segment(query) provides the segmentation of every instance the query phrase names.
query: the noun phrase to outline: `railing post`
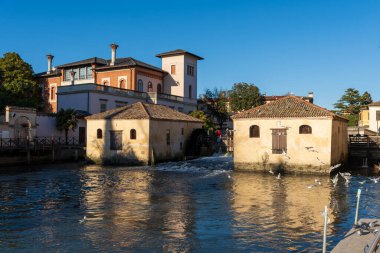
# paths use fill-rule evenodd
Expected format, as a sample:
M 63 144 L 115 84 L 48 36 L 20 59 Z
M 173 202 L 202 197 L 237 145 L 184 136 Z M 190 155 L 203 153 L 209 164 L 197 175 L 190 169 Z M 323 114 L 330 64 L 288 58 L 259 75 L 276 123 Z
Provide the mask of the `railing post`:
M 356 209 L 355 218 L 354 225 L 358 225 L 358 220 L 359 204 L 361 192 L 361 189 L 358 189 L 357 196 L 357 200 Z

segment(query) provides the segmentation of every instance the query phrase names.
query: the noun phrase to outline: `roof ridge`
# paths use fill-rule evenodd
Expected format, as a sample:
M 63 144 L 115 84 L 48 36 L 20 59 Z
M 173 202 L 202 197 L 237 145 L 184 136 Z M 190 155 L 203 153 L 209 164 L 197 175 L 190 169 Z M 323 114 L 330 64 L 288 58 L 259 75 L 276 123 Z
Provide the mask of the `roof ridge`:
M 140 104 L 140 107 L 141 105 L 144 111 L 147 115 L 149 119 L 152 119 L 152 117 L 146 107 L 144 103 L 140 102 L 137 103 Z
M 293 95 L 288 96 L 291 97 L 293 97 L 301 101 L 302 101 L 302 103 L 309 105 L 316 108 L 317 109 L 321 110 L 326 112 L 332 116 L 335 116 L 336 114 L 330 111 L 325 108 L 319 106 L 313 103 L 311 103 L 307 101 L 303 100 L 303 99 Z

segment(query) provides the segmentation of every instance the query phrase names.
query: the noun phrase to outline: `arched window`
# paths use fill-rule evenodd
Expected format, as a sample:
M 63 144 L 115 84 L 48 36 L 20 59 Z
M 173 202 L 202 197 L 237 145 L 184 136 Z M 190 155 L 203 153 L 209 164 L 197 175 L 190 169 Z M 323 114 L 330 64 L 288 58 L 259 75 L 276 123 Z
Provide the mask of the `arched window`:
M 124 89 L 126 89 L 126 81 L 123 79 L 121 79 L 119 83 L 119 88 Z
M 312 132 L 312 128 L 310 126 L 306 125 L 301 125 L 299 128 L 299 134 L 311 134 Z
M 135 129 L 131 129 L 130 132 L 130 139 L 136 139 L 136 130 Z
M 102 139 L 103 138 L 102 131 L 101 129 L 97 129 L 97 139 Z
M 153 92 L 153 87 L 152 82 L 148 82 L 148 92 Z
M 105 86 L 109 86 L 109 81 L 105 80 L 104 82 L 103 80 L 103 85 Z
M 138 85 L 137 90 L 142 92 L 143 90 L 143 82 L 140 78 L 138 81 Z
M 259 138 L 260 136 L 260 130 L 259 126 L 255 125 L 252 125 L 249 130 L 249 134 L 250 138 Z
M 53 86 L 51 87 L 50 96 L 50 100 L 55 100 L 55 92 L 56 94 L 55 90 L 55 86 Z
M 158 84 L 157 87 L 157 93 L 162 93 L 162 89 L 161 84 Z

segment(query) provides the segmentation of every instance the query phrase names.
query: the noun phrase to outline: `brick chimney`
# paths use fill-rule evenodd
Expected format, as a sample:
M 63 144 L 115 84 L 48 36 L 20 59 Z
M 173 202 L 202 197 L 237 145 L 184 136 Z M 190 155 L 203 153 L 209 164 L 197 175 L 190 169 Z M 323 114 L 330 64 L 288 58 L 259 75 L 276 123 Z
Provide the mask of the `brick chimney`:
M 113 66 L 114 66 L 116 58 L 116 51 L 119 46 L 118 45 L 113 43 L 113 44 L 110 45 L 110 46 L 112 50 L 111 55 L 112 53 L 111 61 L 110 65 Z
M 52 61 L 54 57 L 53 55 L 49 54 L 47 56 L 48 63 L 48 67 L 47 74 L 50 74 L 52 70 Z

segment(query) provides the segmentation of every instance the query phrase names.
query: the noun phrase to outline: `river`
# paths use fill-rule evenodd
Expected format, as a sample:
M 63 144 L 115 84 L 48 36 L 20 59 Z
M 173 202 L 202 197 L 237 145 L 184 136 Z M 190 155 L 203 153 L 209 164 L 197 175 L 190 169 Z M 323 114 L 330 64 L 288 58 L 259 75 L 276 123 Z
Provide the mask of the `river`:
M 0 174 L 0 252 L 321 252 L 323 221 L 322 212 L 326 204 L 329 208 L 328 250 L 332 249 L 352 226 L 354 219 L 357 189 L 361 188 L 360 218 L 380 218 L 380 183 L 371 182 L 371 177 L 354 176 L 348 185 L 342 177 L 335 187 L 327 177 L 285 175 L 279 179 L 269 173 L 232 172 L 232 157 L 203 157 L 190 161 L 165 163 L 152 167 L 115 167 L 89 166 L 79 167 L 72 164 L 50 165 L 35 167 L 29 171 Z

